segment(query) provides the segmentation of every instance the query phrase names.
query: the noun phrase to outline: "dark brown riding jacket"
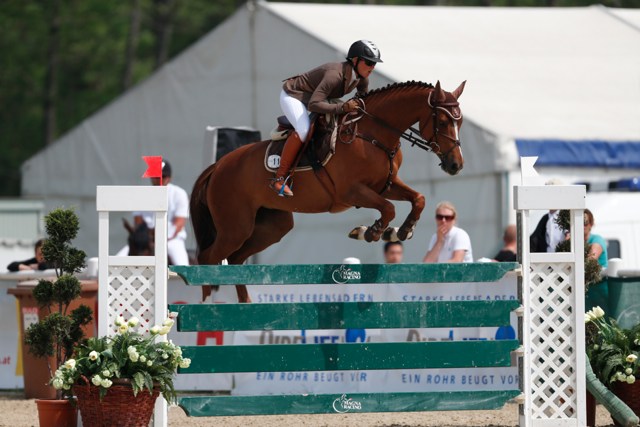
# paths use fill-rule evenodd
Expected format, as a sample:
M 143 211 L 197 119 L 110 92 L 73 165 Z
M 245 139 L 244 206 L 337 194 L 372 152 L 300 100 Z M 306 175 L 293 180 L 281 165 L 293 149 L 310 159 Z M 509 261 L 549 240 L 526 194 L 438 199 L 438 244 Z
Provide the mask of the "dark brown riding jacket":
M 335 104 L 328 102 L 329 99 L 338 99 L 357 88 L 357 93 L 364 94 L 368 92 L 368 78 L 357 78 L 352 82 L 352 77 L 355 71 L 351 62 L 343 62 L 327 63 L 302 74 L 284 80 L 283 89 L 289 95 L 299 100 L 306 105 L 309 112 L 339 114 L 343 113 L 342 102 Z

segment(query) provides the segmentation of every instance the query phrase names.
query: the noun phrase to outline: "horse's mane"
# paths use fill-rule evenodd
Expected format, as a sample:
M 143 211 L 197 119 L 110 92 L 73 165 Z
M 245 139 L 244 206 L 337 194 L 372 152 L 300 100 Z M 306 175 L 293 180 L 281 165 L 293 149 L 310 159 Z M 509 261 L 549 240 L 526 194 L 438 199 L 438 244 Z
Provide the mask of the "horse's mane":
M 390 83 L 386 86 L 374 89 L 370 91 L 366 94 L 361 97 L 363 99 L 393 90 L 401 89 L 406 88 L 412 87 L 425 88 L 435 88 L 432 84 L 419 81 L 411 81 Z

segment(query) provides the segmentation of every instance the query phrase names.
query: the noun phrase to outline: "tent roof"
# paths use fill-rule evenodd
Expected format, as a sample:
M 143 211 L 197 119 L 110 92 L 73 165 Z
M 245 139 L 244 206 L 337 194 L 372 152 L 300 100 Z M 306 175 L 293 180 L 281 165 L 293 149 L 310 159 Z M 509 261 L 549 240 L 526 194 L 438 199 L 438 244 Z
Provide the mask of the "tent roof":
M 514 139 L 530 139 L 629 141 L 640 144 L 640 49 L 640 10 L 609 9 L 599 6 L 580 8 L 501 8 L 299 4 L 289 3 L 260 3 L 285 20 L 304 29 L 340 52 L 346 51 L 348 42 L 361 38 L 371 39 L 380 47 L 384 62 L 375 70 L 397 81 L 410 80 L 441 81 L 445 89 L 452 90 L 463 80 L 468 81 L 461 100 L 464 115 L 489 131 Z

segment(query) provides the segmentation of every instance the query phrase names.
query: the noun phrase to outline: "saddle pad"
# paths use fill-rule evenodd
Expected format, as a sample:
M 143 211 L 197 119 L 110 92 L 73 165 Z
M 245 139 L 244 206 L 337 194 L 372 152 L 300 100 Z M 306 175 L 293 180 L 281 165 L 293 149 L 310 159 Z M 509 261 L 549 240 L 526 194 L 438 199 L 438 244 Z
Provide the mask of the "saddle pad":
M 335 132 L 326 132 L 321 130 L 314 133 L 311 140 L 307 146 L 295 170 L 297 172 L 313 170 L 312 159 L 317 159 L 322 167 L 328 163 L 335 152 L 336 139 Z M 264 160 L 264 165 L 265 169 L 271 172 L 276 172 L 280 163 L 280 156 L 287 138 L 277 140 L 271 140 L 266 150 Z M 310 155 L 312 149 L 314 155 Z

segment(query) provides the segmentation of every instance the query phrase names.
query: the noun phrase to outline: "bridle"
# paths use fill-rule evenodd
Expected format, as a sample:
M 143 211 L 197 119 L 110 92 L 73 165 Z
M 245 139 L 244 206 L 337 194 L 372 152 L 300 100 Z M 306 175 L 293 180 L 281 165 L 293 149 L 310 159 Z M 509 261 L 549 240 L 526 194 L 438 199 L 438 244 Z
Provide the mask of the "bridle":
M 389 173 L 384 189 L 379 193 L 383 193 L 392 185 L 393 169 L 393 160 L 400 148 L 401 142 L 391 149 L 373 137 L 359 133 L 357 129 L 357 122 L 366 115 L 376 123 L 392 131 L 411 143 L 411 146 L 416 146 L 426 151 L 430 151 L 437 155 L 441 162 L 439 166 L 443 165 L 448 155 L 457 147 L 462 147 L 457 132 L 455 139 L 445 134 L 439 134 L 439 129 L 437 123 L 437 112 L 442 111 L 452 120 L 455 126 L 457 120 L 462 118 L 458 102 L 454 101 L 438 103 L 432 103 L 431 98 L 432 92 L 430 92 L 426 103 L 432 110 L 431 118 L 433 122 L 433 133 L 429 141 L 422 137 L 421 131 L 412 126 L 406 131 L 398 129 L 382 119 L 367 112 L 364 100 L 359 97 L 355 98 L 360 105 L 357 111 L 345 114 L 339 124 L 338 134 L 341 141 L 345 143 L 350 143 L 357 137 L 367 141 L 387 154 L 389 161 Z M 452 141 L 454 145 L 444 154 L 438 142 L 438 136 L 444 137 Z M 352 134 L 351 140 L 346 141 L 342 139 L 342 134 Z M 354 125 L 354 129 L 348 128 L 343 130 L 344 126 Z M 447 107 L 452 108 L 453 112 L 448 111 Z
M 455 139 L 446 134 L 440 134 L 438 125 L 437 112 L 442 111 L 450 118 L 454 124 L 463 117 L 459 108 L 459 103 L 455 101 L 436 103 L 432 103 L 431 96 L 433 92 L 430 92 L 427 101 L 427 105 L 432 109 L 431 119 L 433 123 L 433 133 L 429 141 L 422 137 L 421 131 L 412 126 L 405 131 L 396 128 L 380 118 L 373 115 L 366 110 L 363 98 L 355 98 L 360 104 L 358 111 L 362 114 L 353 118 L 354 113 L 347 113 L 340 124 L 341 127 L 355 123 L 364 116 L 371 118 L 374 122 L 392 131 L 404 139 L 411 143 L 411 146 L 416 146 L 426 151 L 430 151 L 437 155 L 441 162 L 438 166 L 442 166 L 445 158 L 457 147 L 461 147 L 461 142 L 457 134 Z M 354 135 L 351 140 L 342 142 L 350 143 L 355 137 L 359 137 L 370 142 L 375 146 L 386 152 L 391 157 L 396 155 L 395 154 L 400 147 L 400 141 L 397 146 L 390 150 L 384 145 L 375 139 L 363 134 L 357 133 L 357 123 L 355 130 L 347 130 L 345 133 Z M 452 147 L 444 154 L 438 142 L 438 137 L 443 137 L 453 142 Z M 452 111 L 447 110 L 451 107 Z

